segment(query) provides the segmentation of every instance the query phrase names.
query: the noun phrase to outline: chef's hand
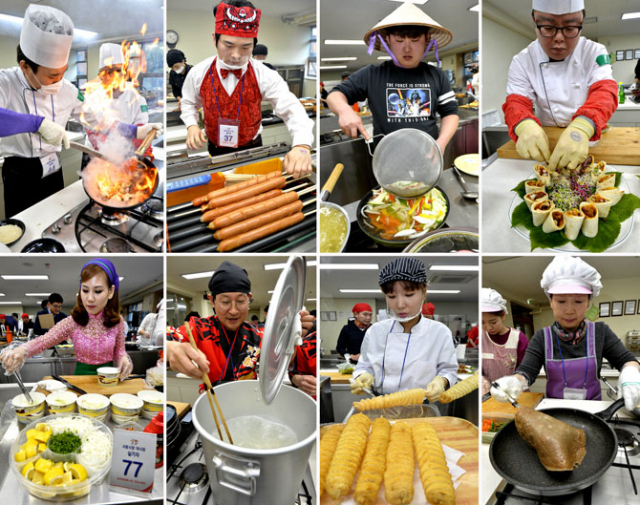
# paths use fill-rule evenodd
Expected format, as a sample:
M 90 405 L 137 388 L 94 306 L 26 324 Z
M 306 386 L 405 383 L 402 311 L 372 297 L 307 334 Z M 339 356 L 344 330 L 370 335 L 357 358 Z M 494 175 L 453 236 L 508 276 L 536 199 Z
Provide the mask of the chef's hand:
M 193 125 L 188 128 L 186 143 L 188 149 L 193 150 L 201 149 L 207 142 L 207 138 L 204 131 L 200 129 L 198 125 Z
M 589 139 L 594 135 L 594 127 L 586 118 L 579 116 L 574 119 L 561 135 L 558 141 L 549 161 L 549 170 L 555 170 L 558 168 L 567 168 L 570 170 L 574 170 L 587 158 L 589 149 Z
M 636 362 L 633 363 L 627 364 L 622 368 L 619 378 L 619 382 L 621 386 L 618 393 L 618 398 L 624 397 L 625 408 L 630 411 L 640 407 L 640 370 Z
M 26 345 L 20 345 L 20 346 L 4 350 L 0 355 L 0 361 L 8 374 L 12 374 L 15 371 L 20 369 L 27 357 L 28 351 Z
M 131 373 L 133 369 L 132 359 L 126 354 L 120 358 L 118 362 L 118 366 L 120 374 L 120 381 L 125 380 Z
M 445 390 L 448 384 L 448 380 L 441 376 L 436 375 L 434 379 L 429 383 L 426 389 L 426 396 L 429 401 L 433 403 L 438 401 L 440 396 Z
M 137 131 L 136 136 L 137 139 L 144 139 L 148 135 L 151 130 L 156 130 L 156 138 L 162 135 L 163 131 L 163 127 L 162 123 L 150 123 L 137 127 Z
M 364 372 L 355 379 L 353 383 L 350 384 L 351 393 L 355 395 L 363 394 L 363 388 L 370 389 L 374 381 L 374 378 L 372 374 L 367 372 Z
M 313 325 L 314 317 L 310 315 L 309 311 L 305 310 L 301 310 L 299 314 L 300 315 L 302 330 L 301 337 L 304 338 Z
M 515 133 L 518 137 L 516 144 L 517 151 L 522 158 L 535 160 L 541 162 L 548 161 L 550 157 L 548 138 L 543 129 L 532 119 L 525 119 L 518 124 L 515 128 Z
M 49 144 L 57 146 L 63 144 L 66 149 L 70 149 L 70 142 L 64 127 L 46 118 L 44 118 L 37 132 L 38 132 L 44 141 Z
M 291 381 L 295 386 L 307 394 L 311 396 L 317 396 L 317 381 L 315 376 L 309 375 L 304 375 L 298 374 L 292 376 Z
M 356 354 L 353 354 L 349 356 L 349 359 L 356 362 L 359 360 L 360 354 L 360 353 Z
M 510 402 L 505 393 L 507 393 L 512 399 L 517 400 L 517 399 L 523 391 L 526 385 L 524 381 L 519 379 L 517 375 L 512 375 L 508 376 L 502 377 L 494 381 L 500 386 L 500 390 L 492 386 L 490 390 L 492 396 L 496 401 L 507 403 Z
M 167 357 L 170 368 L 176 372 L 185 374 L 193 378 L 202 379 L 202 373 L 209 373 L 209 362 L 201 352 L 193 349 L 190 343 L 166 342 Z
M 310 148 L 306 146 L 294 146 L 287 154 L 284 159 L 283 166 L 286 173 L 293 175 L 293 178 L 296 179 L 308 175 L 312 170 L 312 164 Z
M 370 138 L 364 126 L 361 117 L 352 109 L 349 108 L 344 110 L 339 116 L 339 125 L 342 131 L 351 138 L 357 138 L 360 132 L 367 142 Z

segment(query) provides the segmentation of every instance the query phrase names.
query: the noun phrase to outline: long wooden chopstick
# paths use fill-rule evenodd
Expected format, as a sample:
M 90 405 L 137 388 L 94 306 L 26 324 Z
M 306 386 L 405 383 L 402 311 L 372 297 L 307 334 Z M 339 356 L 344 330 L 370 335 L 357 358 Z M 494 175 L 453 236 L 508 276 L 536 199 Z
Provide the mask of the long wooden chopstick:
M 229 430 L 224 417 L 223 412 L 219 404 L 214 390 L 207 374 L 203 371 L 202 378 L 205 384 L 207 396 L 214 419 L 221 441 L 224 441 L 220 428 L 218 418 L 212 401 L 212 397 L 219 411 L 222 422 L 227 436 L 229 440 L 230 444 L 234 444 Z M 186 322 L 185 327 L 192 348 L 198 352 L 202 352 L 197 347 L 189 326 L 189 322 Z

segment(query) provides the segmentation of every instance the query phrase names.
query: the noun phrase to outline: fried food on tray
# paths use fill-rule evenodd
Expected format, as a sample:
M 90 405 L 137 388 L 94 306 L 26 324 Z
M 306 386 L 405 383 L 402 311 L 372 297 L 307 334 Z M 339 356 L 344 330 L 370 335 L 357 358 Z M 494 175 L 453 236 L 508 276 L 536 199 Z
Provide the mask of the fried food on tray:
M 326 431 L 320 442 L 320 496 L 324 495 L 325 487 L 325 480 L 341 434 L 345 426 L 341 424 L 337 424 L 329 427 Z
M 358 476 L 355 488 L 354 499 L 358 505 L 372 505 L 376 500 L 378 492 L 382 482 L 386 464 L 386 458 L 388 445 L 390 436 L 391 426 L 387 419 L 380 417 L 373 422 L 371 432 L 367 442 L 365 454 Z
M 433 426 L 427 422 L 414 424 L 412 429 L 413 441 L 421 480 L 426 498 L 431 505 L 455 505 L 455 492 L 440 440 Z
M 478 388 L 479 384 L 478 374 L 474 373 L 472 376 L 456 384 L 441 394 L 439 398 L 440 403 L 449 403 L 470 393 Z
M 355 476 L 361 464 L 367 441 L 368 434 L 371 422 L 369 418 L 363 414 L 356 414 L 349 418 L 341 435 L 326 478 L 325 487 L 327 493 L 331 498 L 336 499 L 347 494 L 351 488 Z
M 424 389 L 419 388 L 396 392 L 386 395 L 369 398 L 354 403 L 354 407 L 359 411 L 363 411 L 377 409 L 387 409 L 392 407 L 401 406 L 418 405 L 423 403 L 426 393 Z
M 537 452 L 539 460 L 546 470 L 551 472 L 570 471 L 578 467 L 586 454 L 586 434 L 584 430 L 576 428 L 564 422 L 560 421 L 545 413 L 526 407 L 520 407 L 515 415 L 516 428 L 521 437 Z
M 413 479 L 415 465 L 411 429 L 408 424 L 401 422 L 392 424 L 389 444 L 387 450 L 386 460 L 387 464 L 384 476 L 385 498 L 390 505 L 405 505 L 411 503 L 414 494 Z

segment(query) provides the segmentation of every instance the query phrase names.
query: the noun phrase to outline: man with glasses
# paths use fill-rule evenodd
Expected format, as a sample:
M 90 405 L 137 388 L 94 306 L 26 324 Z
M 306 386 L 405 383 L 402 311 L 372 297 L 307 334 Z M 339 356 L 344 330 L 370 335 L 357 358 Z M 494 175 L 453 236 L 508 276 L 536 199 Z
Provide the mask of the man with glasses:
M 616 83 L 613 79 L 608 51 L 604 46 L 580 36 L 585 16 L 584 0 L 532 0 L 532 16 L 536 29 L 537 40 L 514 57 L 509 71 L 506 100 L 503 109 L 510 136 L 516 143 L 517 152 L 524 158 L 533 159 L 540 162 L 547 161 L 551 170 L 562 168 L 574 169 L 588 156 L 589 140 L 598 140 L 609 119 L 616 109 L 618 100 Z M 548 138 L 541 126 L 554 126 L 565 128 L 551 154 Z M 535 102 L 536 114 L 533 109 Z
M 38 336 L 43 335 L 47 332 L 49 328 L 42 328 L 40 318 L 40 316 L 49 314 L 53 315 L 53 324 L 51 327 L 66 318 L 67 318 L 67 315 L 61 311 L 63 303 L 63 297 L 57 293 L 51 293 L 49 296 L 47 305 L 44 310 L 37 312 L 34 324 L 34 334 Z

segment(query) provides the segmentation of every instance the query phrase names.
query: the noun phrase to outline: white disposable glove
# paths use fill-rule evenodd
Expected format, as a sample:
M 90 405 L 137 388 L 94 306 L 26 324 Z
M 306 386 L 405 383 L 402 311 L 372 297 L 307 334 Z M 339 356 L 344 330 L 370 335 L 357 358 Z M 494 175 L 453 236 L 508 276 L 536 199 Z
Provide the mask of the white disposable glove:
M 131 373 L 133 369 L 133 364 L 131 359 L 126 353 L 118 362 L 118 366 L 120 374 L 120 381 L 121 381 L 128 377 Z
M 19 346 L 7 349 L 0 353 L 0 361 L 6 371 L 6 375 L 9 375 L 21 368 L 27 357 L 28 351 L 26 345 L 21 345 Z
M 507 393 L 512 399 L 517 400 L 517 399 L 523 391 L 526 384 L 515 376 L 511 375 L 500 378 L 495 381 L 500 387 L 500 390 L 492 386 L 490 390 L 492 397 L 499 402 L 509 403 L 509 398 L 504 394 Z
M 44 141 L 49 144 L 57 146 L 63 144 L 66 149 L 70 148 L 70 143 L 66 131 L 64 127 L 46 118 L 44 118 L 38 130 L 38 132 Z
M 429 402 L 434 402 L 438 401 L 440 396 L 445 390 L 447 384 L 447 380 L 443 377 L 436 375 L 434 379 L 429 383 L 426 389 L 426 396 Z
M 363 394 L 363 388 L 370 389 L 373 384 L 374 380 L 374 376 L 370 373 L 364 372 L 356 378 L 354 382 L 350 384 L 351 393 L 355 395 Z
M 620 373 L 619 379 L 620 387 L 618 391 L 618 398 L 624 398 L 625 407 L 629 412 L 640 407 L 640 370 L 634 366 L 625 366 Z
M 136 136 L 137 139 L 144 139 L 151 130 L 153 129 L 157 130 L 156 134 L 156 138 L 162 135 L 163 131 L 163 127 L 162 123 L 148 123 L 148 124 L 137 127 L 137 131 Z

